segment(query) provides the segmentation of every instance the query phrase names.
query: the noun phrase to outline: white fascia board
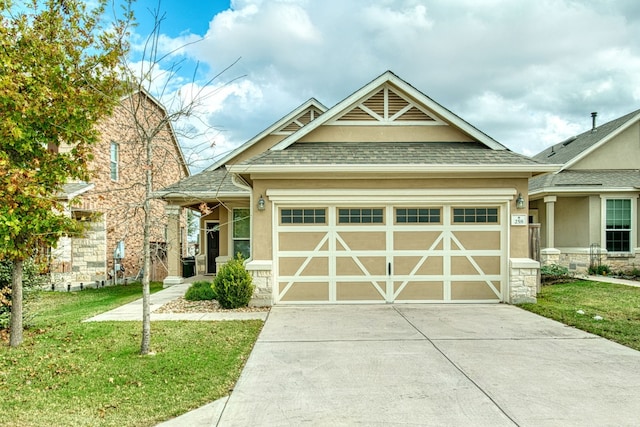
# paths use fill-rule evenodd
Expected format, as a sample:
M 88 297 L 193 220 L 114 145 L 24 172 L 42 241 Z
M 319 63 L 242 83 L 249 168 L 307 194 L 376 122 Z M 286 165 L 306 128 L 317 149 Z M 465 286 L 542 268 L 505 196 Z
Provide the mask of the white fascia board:
M 570 167 L 574 165 L 611 140 L 626 130 L 640 119 L 640 112 L 614 131 L 592 146 L 585 150 L 575 157 L 564 164 L 558 172 L 569 169 Z
M 426 173 L 442 173 L 446 172 L 465 173 L 481 172 L 486 173 L 518 172 L 543 173 L 557 171 L 557 165 L 505 165 L 485 164 L 459 165 L 441 164 L 437 165 L 415 164 L 386 165 L 356 164 L 332 165 L 319 165 L 301 164 L 299 165 L 244 165 L 230 166 L 228 170 L 232 173 L 298 173 L 302 174 L 309 173 L 378 173 L 394 173 L 403 174 Z
M 250 192 L 241 193 L 235 192 L 231 193 L 211 191 L 203 192 L 194 192 L 190 191 L 180 192 L 175 191 L 167 192 L 160 191 L 152 193 L 152 198 L 179 201 L 202 201 L 216 199 L 245 199 L 249 196 Z
M 311 98 L 261 132 L 235 149 L 228 153 L 206 169 L 204 170 L 214 170 L 221 166 L 225 165 L 231 159 L 252 146 L 288 122 L 292 120 L 306 109 L 313 106 L 324 113 L 319 117 L 322 117 L 328 108 L 314 98 Z M 315 120 L 303 127 L 309 126 L 320 118 L 316 118 Z
M 610 187 L 588 186 L 572 186 L 570 187 L 545 187 L 528 193 L 530 198 L 535 195 L 537 199 L 540 196 L 557 194 L 568 195 L 574 194 L 577 195 L 611 193 L 617 193 L 615 194 L 624 193 L 638 195 L 640 192 L 639 188 L 629 187 Z
M 506 147 L 491 138 L 457 116 L 400 78 L 390 71 L 387 71 L 360 89 L 337 104 L 319 118 L 283 140 L 270 149 L 275 150 L 283 150 L 295 142 L 320 126 L 330 121 L 346 110 L 349 107 L 373 90 L 387 82 L 389 82 L 396 86 L 436 113 L 436 114 L 445 119 L 490 148 L 497 150 L 506 150 Z
M 466 188 L 462 189 L 381 189 L 377 190 L 355 189 L 267 189 L 266 194 L 273 203 L 302 203 L 313 204 L 333 202 L 388 203 L 417 203 L 458 202 L 506 202 L 512 200 L 518 191 L 514 188 Z

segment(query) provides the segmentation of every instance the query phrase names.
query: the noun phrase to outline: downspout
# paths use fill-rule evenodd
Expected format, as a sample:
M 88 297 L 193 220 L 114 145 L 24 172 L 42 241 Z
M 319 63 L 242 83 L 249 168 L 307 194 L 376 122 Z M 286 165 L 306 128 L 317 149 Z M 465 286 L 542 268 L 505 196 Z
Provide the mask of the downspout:
M 245 264 L 253 260 L 253 252 L 254 246 L 253 235 L 254 237 L 253 228 L 253 189 L 249 185 L 239 174 L 233 173 L 232 176 L 232 183 L 236 186 L 245 190 L 249 191 L 250 201 L 250 207 L 249 205 L 250 213 L 250 255 L 249 259 L 245 260 Z

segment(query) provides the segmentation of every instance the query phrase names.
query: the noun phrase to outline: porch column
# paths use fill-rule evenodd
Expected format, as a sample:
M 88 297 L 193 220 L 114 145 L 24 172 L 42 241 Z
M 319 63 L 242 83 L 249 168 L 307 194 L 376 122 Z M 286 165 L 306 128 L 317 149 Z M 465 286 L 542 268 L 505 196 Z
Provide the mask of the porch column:
M 543 198 L 546 205 L 546 231 L 545 229 L 546 237 L 546 248 L 555 248 L 554 234 L 555 222 L 554 224 L 555 212 L 555 203 L 557 200 L 557 196 L 547 196 Z
M 180 217 L 181 207 L 176 205 L 165 205 L 165 212 L 168 218 L 167 229 L 167 261 L 168 275 L 163 282 L 163 287 L 167 287 L 172 285 L 179 284 L 183 282 L 180 266 L 181 266 L 180 229 Z
M 561 252 L 555 248 L 555 203 L 557 200 L 557 196 L 547 196 L 543 198 L 546 205 L 546 227 L 544 231 L 546 240 L 546 247 L 541 250 L 541 265 L 560 264 L 560 256 Z

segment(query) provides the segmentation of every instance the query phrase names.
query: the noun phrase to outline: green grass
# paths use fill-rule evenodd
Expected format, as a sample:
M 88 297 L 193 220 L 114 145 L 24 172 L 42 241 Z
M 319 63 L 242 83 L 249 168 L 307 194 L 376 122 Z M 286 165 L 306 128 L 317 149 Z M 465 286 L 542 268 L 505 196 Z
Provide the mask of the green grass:
M 81 323 L 82 320 L 142 296 L 139 284 L 72 293 L 46 293 L 39 298 L 34 308 L 37 313 L 32 327 L 25 332 L 25 340 L 21 347 L 12 350 L 5 341 L 0 347 L 0 398 L 2 402 L 0 426 L 151 426 L 226 395 L 234 385 L 262 326 L 262 321 L 190 322 L 153 322 L 151 344 L 154 355 L 140 356 L 141 322 L 99 322 Z M 160 290 L 162 284 L 153 284 L 152 291 Z
M 583 281 L 543 286 L 536 304 L 521 304 L 520 307 L 543 316 L 554 319 L 566 324 L 603 337 L 640 351 L 640 288 L 606 283 Z M 595 320 L 593 316 L 601 316 L 603 320 Z M 579 314 L 578 310 L 582 310 L 585 314 Z

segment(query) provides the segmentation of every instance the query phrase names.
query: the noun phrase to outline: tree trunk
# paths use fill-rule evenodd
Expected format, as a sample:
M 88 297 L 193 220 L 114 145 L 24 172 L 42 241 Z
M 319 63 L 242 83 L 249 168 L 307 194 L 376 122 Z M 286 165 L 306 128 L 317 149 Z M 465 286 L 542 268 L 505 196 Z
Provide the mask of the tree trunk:
M 22 289 L 23 271 L 23 260 L 15 260 L 13 264 L 12 282 L 11 303 L 10 328 L 10 347 L 17 347 L 23 342 L 23 293 Z
M 145 355 L 150 352 L 151 326 L 150 317 L 150 278 L 151 260 L 150 241 L 151 223 L 152 219 L 150 197 L 151 199 L 153 177 L 152 174 L 152 142 L 149 138 L 145 138 L 146 152 L 146 165 L 145 198 L 143 207 L 144 213 L 143 253 L 143 275 L 142 279 L 143 297 L 142 337 L 140 354 Z

